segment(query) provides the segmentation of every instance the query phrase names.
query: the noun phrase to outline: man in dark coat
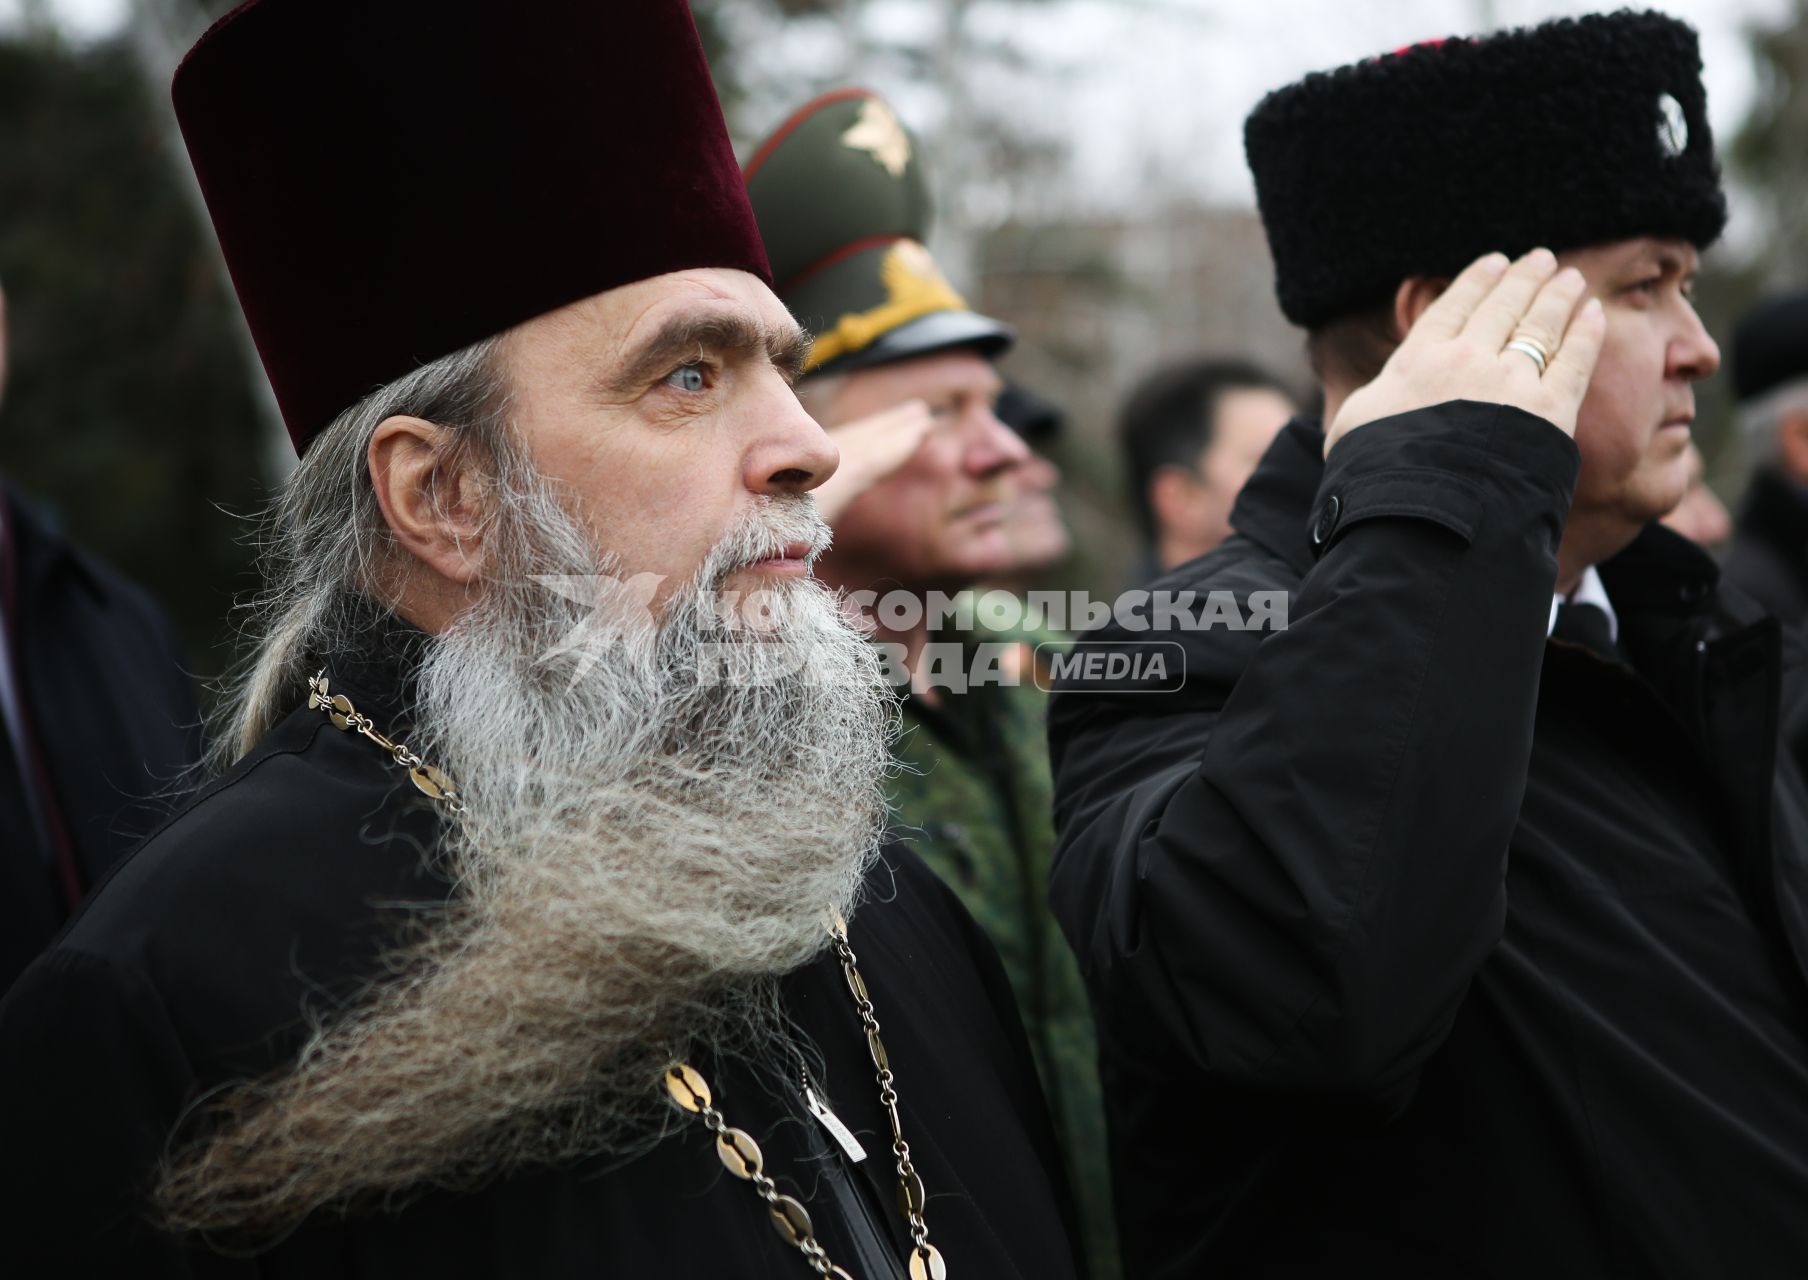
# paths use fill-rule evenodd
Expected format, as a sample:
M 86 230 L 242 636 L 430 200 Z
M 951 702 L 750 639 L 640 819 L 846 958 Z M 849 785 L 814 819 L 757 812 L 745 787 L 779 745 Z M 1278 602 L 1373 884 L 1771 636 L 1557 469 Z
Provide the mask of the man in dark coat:
M 1122 1229 L 1134 1274 L 1161 1277 L 1345 1274 L 1424 1277 L 1795 1276 L 1808 1256 L 1808 795 L 1777 758 L 1779 687 L 1800 679 L 1800 657 L 1754 604 L 1718 583 L 1711 559 L 1655 522 L 1684 490 L 1692 381 L 1713 371 L 1718 355 L 1687 300 L 1697 253 L 1724 221 L 1692 31 L 1658 15 L 1621 14 L 1406 50 L 1282 89 L 1252 114 L 1246 136 L 1285 311 L 1311 330 L 1332 424 L 1290 423 L 1240 496 L 1228 543 L 1154 586 L 1192 595 L 1164 603 L 1216 629 L 1106 630 L 1079 646 L 1050 714 L 1060 834 L 1051 897 L 1086 970 L 1100 1022 Z M 1180 649 L 1185 673 L 1089 684 L 1087 659 L 1161 643 Z M 1602 348 L 1581 404 L 1536 403 L 1507 380 L 1567 381 L 1587 325 Z M 1517 303 L 1457 330 L 1444 306 L 1489 270 Z M 1527 297 L 1537 282 L 1582 307 L 1570 328 Z M 1465 258 L 1493 247 L 1525 255 L 1483 261 L 1449 284 Z M 1220 619 L 1258 616 L 1274 626 L 1234 631 Z
M 1759 461 L 1736 521 L 1735 536 L 1723 566 L 1726 577 L 1790 625 L 1808 619 L 1808 292 L 1797 292 L 1764 299 L 1742 318 L 1734 332 L 1731 366 L 1743 434 Z
M 166 615 L 141 588 L 69 541 L 51 508 L 0 476 L 0 994 L 48 943 L 84 896 L 174 805 L 199 758 L 199 711 L 175 632 Z M 7 337 L 0 317 L 0 387 L 4 382 Z
M 302 459 L 278 504 L 272 570 L 219 779 L 129 858 L 0 1007 L 0 1086 L 17 1104 L 1 1120 L 8 1262 L 35 1273 L 214 1276 L 824 1276 L 1075 1275 L 1066 1192 L 1034 1069 L 998 960 L 950 893 L 909 854 L 880 851 L 889 702 L 871 649 L 808 570 L 828 538 L 807 493 L 835 468 L 835 450 L 790 392 L 808 343 L 777 299 L 691 19 L 682 0 L 507 7 L 441 0 L 252 0 L 207 33 L 176 74 L 176 108 L 238 291 Z

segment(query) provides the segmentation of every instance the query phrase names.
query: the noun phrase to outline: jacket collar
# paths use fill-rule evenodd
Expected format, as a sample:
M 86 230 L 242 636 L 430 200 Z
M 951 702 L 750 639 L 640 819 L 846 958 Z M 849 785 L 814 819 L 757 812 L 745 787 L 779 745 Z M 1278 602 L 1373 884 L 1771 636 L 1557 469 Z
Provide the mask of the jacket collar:
M 1283 560 L 1303 578 L 1316 561 L 1309 535 L 1310 514 L 1324 468 L 1324 436 L 1318 418 L 1302 415 L 1290 420 L 1265 454 L 1234 504 L 1230 520 L 1232 528 Z
M 1688 539 L 1656 522 L 1647 525 L 1627 548 L 1599 566 L 1600 575 L 1618 613 L 1679 621 L 1707 613 L 1715 599 L 1720 570 L 1712 557 Z

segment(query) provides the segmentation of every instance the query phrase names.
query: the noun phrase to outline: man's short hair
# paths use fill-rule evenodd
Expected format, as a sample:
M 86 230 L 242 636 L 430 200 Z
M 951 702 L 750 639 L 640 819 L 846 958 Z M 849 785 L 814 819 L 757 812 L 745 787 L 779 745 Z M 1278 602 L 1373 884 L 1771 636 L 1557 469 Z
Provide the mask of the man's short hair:
M 1347 388 L 1365 385 L 1377 376 L 1402 339 L 1396 328 L 1393 298 L 1313 327 L 1307 334 L 1306 353 L 1313 374 L 1321 385 Z
M 1777 434 L 1787 420 L 1808 413 L 1808 375 L 1771 387 L 1764 392 L 1739 403 L 1736 412 L 1736 422 L 1752 458 L 1762 461 L 1778 447 Z
M 1164 466 L 1181 466 L 1191 471 L 1212 441 L 1219 404 L 1226 392 L 1249 389 L 1272 390 L 1292 399 L 1293 392 L 1278 378 L 1249 360 L 1237 358 L 1198 357 L 1160 369 L 1145 378 L 1131 393 L 1120 419 L 1120 436 L 1128 461 L 1131 500 L 1146 538 L 1153 540 L 1158 532 L 1149 489 L 1155 475 Z

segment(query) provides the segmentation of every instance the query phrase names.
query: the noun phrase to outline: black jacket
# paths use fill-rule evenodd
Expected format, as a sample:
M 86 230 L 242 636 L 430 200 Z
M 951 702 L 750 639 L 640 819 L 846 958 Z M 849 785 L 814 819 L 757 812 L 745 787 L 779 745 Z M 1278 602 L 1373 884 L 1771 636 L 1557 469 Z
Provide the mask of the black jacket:
M 1774 469 L 1766 466 L 1755 473 L 1736 522 L 1736 533 L 1723 561 L 1724 580 L 1760 604 L 1789 628 L 1801 629 L 1808 625 L 1808 495 Z M 1784 706 L 1784 734 L 1799 769 L 1808 777 L 1808 696 Z
M 1808 618 L 1808 496 L 1770 467 L 1756 471 L 1736 521 L 1734 538 L 1725 558 L 1725 578 L 1786 623 L 1798 625 Z
M 179 1249 L 140 1222 L 150 1171 L 180 1114 L 206 1090 L 281 1067 L 299 1048 L 309 1013 L 329 1013 L 377 974 L 377 957 L 417 909 L 445 900 L 450 888 L 425 859 L 439 828 L 400 770 L 369 742 L 298 709 L 258 748 L 128 858 L 0 1006 L 0 1167 L 1 1250 L 11 1274 L 248 1277 L 556 1277 L 732 1275 L 787 1280 L 811 1274 L 801 1254 L 778 1238 L 751 1186 L 727 1177 L 701 1124 L 677 1122 L 670 1137 L 636 1161 L 526 1172 L 465 1195 L 433 1193 L 398 1212 L 337 1220 L 320 1215 L 255 1259 Z M 1075 1275 L 1065 1186 L 1031 1059 L 997 958 L 957 901 L 911 854 L 897 852 L 878 870 L 850 931 L 895 1070 L 905 1133 L 927 1190 L 929 1236 L 957 1273 L 1041 1280 Z M 798 1106 L 783 1107 L 737 1065 L 704 1064 L 727 1119 L 754 1134 L 781 1189 L 804 1200 L 831 1258 L 864 1279 L 901 1277 L 908 1244 L 873 1067 L 849 991 L 832 953 L 783 981 L 788 1009 L 823 1055 L 829 1105 L 858 1133 L 870 1156 L 854 1165 L 829 1146 Z M 402 725 L 405 643 L 330 663 L 334 684 L 381 724 Z M 883 1239 L 881 1259 L 860 1251 Z
M 1800 1276 L 1808 1260 L 1808 800 L 1794 769 L 1776 767 L 1780 683 L 1801 673 L 1774 620 L 1717 585 L 1709 558 L 1655 525 L 1600 571 L 1621 624 L 1618 660 L 1546 638 L 1557 548 L 1578 467 L 1574 443 L 1547 423 L 1510 408 L 1459 402 L 1363 426 L 1324 461 L 1315 423 L 1292 423 L 1265 457 L 1232 515 L 1239 536 L 1154 585 L 1200 592 L 1286 592 L 1287 629 L 1169 632 L 1185 651 L 1185 685 L 1069 686 L 1050 710 L 1059 832 L 1052 902 L 1085 968 L 1100 1023 L 1122 1229 L 1133 1275 L 1163 1277 L 1370 1274 L 1410 1277 Z M 1113 626 L 1079 647 L 1148 639 Z
M 46 946 L 82 896 L 169 811 L 199 753 L 199 719 L 193 682 L 186 674 L 172 626 L 143 590 L 64 540 L 48 511 L 10 485 L 0 486 L 0 612 L 24 710 L 23 759 L 0 730 L 0 992 Z

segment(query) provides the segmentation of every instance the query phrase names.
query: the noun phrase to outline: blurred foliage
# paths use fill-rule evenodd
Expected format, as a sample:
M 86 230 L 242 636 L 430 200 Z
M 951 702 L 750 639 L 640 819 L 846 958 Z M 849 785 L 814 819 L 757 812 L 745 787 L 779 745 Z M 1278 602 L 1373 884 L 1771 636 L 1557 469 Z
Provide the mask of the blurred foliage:
M 1767 224 L 1762 264 L 1769 275 L 1799 283 L 1808 277 L 1808 0 L 1793 0 L 1789 17 L 1776 25 L 1753 28 L 1750 37 L 1757 87 L 1753 108 L 1728 147 L 1729 167 L 1752 187 L 1765 209 Z
M 717 92 L 725 111 L 731 114 L 740 96 L 739 81 L 733 76 L 733 62 L 729 56 L 717 4 L 706 2 L 692 4 L 692 12 L 711 71 Z
M 1757 88 L 1747 117 L 1730 138 L 1718 139 L 1727 175 L 1748 198 L 1736 207 L 1736 216 L 1755 218 L 1756 225 L 1735 229 L 1739 241 L 1750 246 L 1745 254 L 1716 251 L 1707 255 L 1697 286 L 1697 307 L 1710 333 L 1721 343 L 1723 360 L 1731 360 L 1730 342 L 1738 320 L 1753 303 L 1773 293 L 1808 286 L 1808 0 L 1791 0 L 1787 13 L 1776 23 L 1753 26 L 1747 33 Z M 1759 459 L 1734 428 L 1735 407 L 1730 376 L 1726 372 L 1699 385 L 1696 435 L 1706 460 L 1708 482 L 1729 502 L 1736 502 Z
M 59 509 L 67 535 L 152 590 L 182 627 L 195 668 L 211 675 L 225 663 L 223 624 L 233 591 L 251 585 L 243 521 L 219 508 L 242 513 L 258 503 L 258 410 L 235 333 L 234 303 L 218 276 L 214 255 L 179 179 L 184 158 L 168 155 L 136 62 L 124 42 L 66 49 L 51 39 L 0 40 L 0 281 L 7 299 L 8 375 L 0 416 L 0 469 Z

